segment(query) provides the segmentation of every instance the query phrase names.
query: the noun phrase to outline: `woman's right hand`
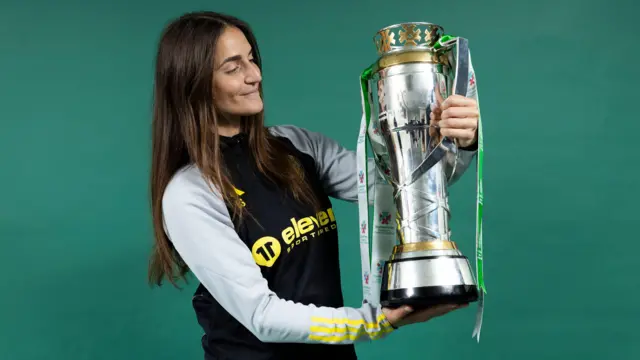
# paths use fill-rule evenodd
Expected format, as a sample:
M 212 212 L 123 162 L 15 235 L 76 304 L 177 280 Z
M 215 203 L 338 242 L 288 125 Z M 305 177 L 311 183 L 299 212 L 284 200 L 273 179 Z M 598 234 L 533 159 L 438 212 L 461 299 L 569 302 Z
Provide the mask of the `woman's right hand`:
M 382 310 L 387 319 L 391 324 L 393 326 L 397 328 L 414 323 L 424 322 L 436 317 L 444 315 L 454 310 L 466 307 L 468 306 L 468 304 L 458 305 L 450 304 L 452 305 L 440 305 L 418 311 L 414 311 L 410 306 L 402 306 L 396 309 L 384 308 Z

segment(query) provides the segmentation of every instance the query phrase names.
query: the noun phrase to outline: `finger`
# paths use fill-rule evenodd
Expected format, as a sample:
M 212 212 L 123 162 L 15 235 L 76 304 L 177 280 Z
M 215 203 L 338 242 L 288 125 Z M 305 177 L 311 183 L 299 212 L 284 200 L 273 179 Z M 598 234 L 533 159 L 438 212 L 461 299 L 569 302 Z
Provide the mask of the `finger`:
M 475 137 L 475 133 L 476 133 L 475 129 L 459 129 L 447 128 L 445 129 L 441 129 L 441 134 L 444 136 L 461 140 L 473 140 Z
M 470 129 L 475 130 L 477 127 L 477 118 L 449 118 L 438 121 L 438 127 L 445 129 Z
M 408 323 L 421 322 L 437 317 L 442 316 L 458 308 L 456 305 L 440 305 L 408 315 L 403 319 L 403 323 Z
M 432 317 L 444 315 L 445 314 L 458 309 L 466 307 L 469 304 L 445 304 L 433 307 L 420 312 L 417 312 L 409 316 L 419 316 L 424 315 Z
M 398 308 L 390 310 L 387 315 L 388 320 L 392 323 L 398 322 L 413 312 L 413 308 L 409 306 L 403 306 Z
M 442 109 L 445 110 L 451 107 L 476 107 L 476 102 L 474 99 L 465 97 L 460 95 L 452 95 L 445 100 L 442 104 Z
M 477 108 L 471 107 L 461 107 L 451 107 L 443 110 L 440 116 L 442 119 L 459 117 L 457 118 L 468 117 L 478 117 L 478 113 Z

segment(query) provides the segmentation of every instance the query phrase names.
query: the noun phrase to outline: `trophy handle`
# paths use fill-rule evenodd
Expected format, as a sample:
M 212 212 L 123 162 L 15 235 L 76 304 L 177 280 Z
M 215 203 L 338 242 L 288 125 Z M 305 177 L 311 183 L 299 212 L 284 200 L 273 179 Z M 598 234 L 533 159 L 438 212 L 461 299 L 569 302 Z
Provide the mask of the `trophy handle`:
M 453 94 L 466 96 L 469 80 L 469 52 L 468 41 L 466 38 L 458 37 L 455 43 L 453 50 L 449 52 L 449 61 L 453 66 L 451 67 L 455 69 L 453 91 Z
M 436 164 L 446 156 L 447 152 L 451 152 L 453 153 L 457 152 L 457 148 L 454 142 L 449 139 L 443 138 L 440 142 L 431 152 L 420 164 L 415 170 L 413 170 L 409 178 L 406 183 L 402 184 L 402 186 L 407 186 L 411 184 L 415 181 L 421 176 L 428 170 Z
M 453 85 L 453 89 L 452 93 L 459 95 L 466 96 L 469 79 L 469 54 L 468 39 L 460 37 L 458 37 L 451 41 L 445 49 L 448 49 L 448 59 L 451 66 L 454 78 Z M 411 174 L 405 186 L 409 185 L 415 181 L 423 174 L 446 156 L 448 152 L 453 153 L 457 153 L 457 146 L 455 142 L 447 137 L 443 137 L 438 145 L 432 151 Z

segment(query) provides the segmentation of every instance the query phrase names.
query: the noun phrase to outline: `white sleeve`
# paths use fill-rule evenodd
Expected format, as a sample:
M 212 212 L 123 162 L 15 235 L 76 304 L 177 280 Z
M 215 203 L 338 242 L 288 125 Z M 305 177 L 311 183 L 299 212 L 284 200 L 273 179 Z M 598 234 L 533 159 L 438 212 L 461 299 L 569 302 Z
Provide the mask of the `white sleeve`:
M 373 307 L 367 303 L 358 309 L 346 307 L 334 308 L 305 305 L 279 298 L 268 286 L 248 247 L 237 235 L 227 209 L 219 194 L 212 192 L 195 168 L 177 174 L 166 190 L 163 199 L 165 229 L 176 250 L 197 278 L 222 307 L 263 342 L 278 342 L 347 344 L 362 340 L 379 339 L 394 330 L 382 312 L 380 306 Z
M 314 132 L 292 125 L 281 125 L 270 128 L 271 132 L 287 138 L 295 145 L 297 149 L 313 157 L 315 161 L 319 177 L 324 185 L 325 190 L 329 196 L 339 199 L 354 202 L 358 201 L 357 182 L 357 155 L 355 151 L 349 150 L 334 140 L 318 132 Z M 469 166 L 475 154 L 475 150 L 470 151 L 459 149 L 457 154 L 447 153 L 444 160 L 449 164 L 445 167 L 448 171 L 447 176 L 449 180 L 449 185 L 453 184 L 459 179 Z M 369 201 L 371 205 L 374 198 L 374 183 L 377 170 L 374 159 L 368 158 L 367 167 L 368 171 Z

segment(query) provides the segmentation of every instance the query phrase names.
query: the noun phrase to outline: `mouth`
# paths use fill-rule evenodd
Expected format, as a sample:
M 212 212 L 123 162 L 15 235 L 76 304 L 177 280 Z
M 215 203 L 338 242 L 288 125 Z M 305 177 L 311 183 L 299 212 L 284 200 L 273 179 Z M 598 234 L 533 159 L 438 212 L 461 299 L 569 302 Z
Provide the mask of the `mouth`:
M 257 94 L 259 93 L 259 90 L 257 89 L 243 94 L 241 95 L 246 96 Z

